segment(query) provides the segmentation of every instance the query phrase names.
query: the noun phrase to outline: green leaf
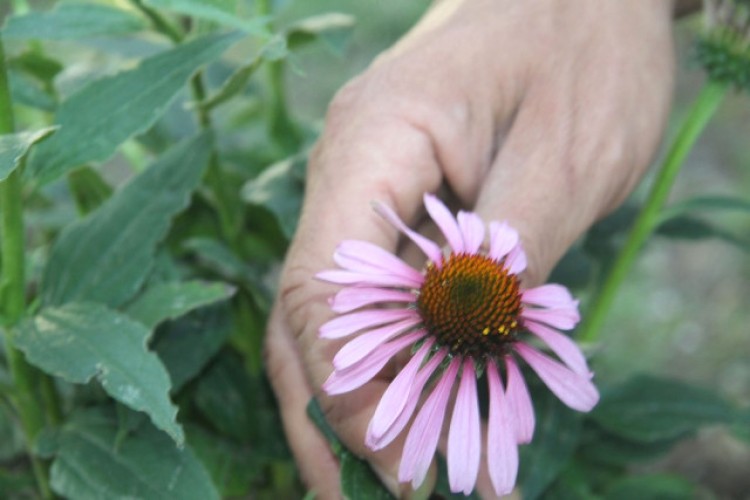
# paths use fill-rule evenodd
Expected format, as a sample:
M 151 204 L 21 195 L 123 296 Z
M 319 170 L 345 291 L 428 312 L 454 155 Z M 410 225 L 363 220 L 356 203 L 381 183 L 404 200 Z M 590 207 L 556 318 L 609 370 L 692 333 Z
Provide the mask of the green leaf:
M 219 496 L 208 473 L 189 447 L 178 448 L 164 435 L 149 425 L 144 425 L 118 442 L 118 429 L 116 420 L 111 413 L 100 410 L 89 410 L 76 414 L 65 424 L 60 433 L 57 455 L 51 467 L 50 481 L 52 489 L 60 496 L 80 500 L 96 500 L 106 498 L 205 500 L 218 500 Z
M 694 485 L 679 476 L 664 474 L 652 474 L 648 475 L 626 477 L 618 481 L 609 489 L 604 497 L 605 500 L 686 500 L 696 498 L 696 489 Z
M 636 463 L 653 461 L 665 455 L 676 443 L 678 439 L 668 439 L 645 443 L 640 441 L 632 441 L 607 432 L 596 426 L 585 428 L 579 453 L 586 459 L 594 463 L 618 466 L 624 466 Z
M 518 484 L 525 500 L 533 500 L 539 497 L 556 478 L 565 467 L 571 458 L 579 442 L 582 418 L 580 414 L 566 407 L 550 392 L 545 389 L 545 393 L 534 399 L 536 414 L 536 426 L 533 441 L 520 449 L 520 465 Z
M 20 431 L 20 427 L 16 423 L 10 405 L 5 405 L 0 398 L 0 463 L 8 461 L 23 453 L 24 449 L 24 444 L 23 437 Z
M 10 17 L 2 31 L 2 37 L 9 39 L 32 39 L 55 40 L 77 39 L 98 36 L 114 36 L 137 32 L 143 30 L 146 26 L 145 20 L 134 13 L 105 5 L 90 3 L 62 3 L 52 10 L 44 12 L 34 11 L 21 15 Z
M 56 99 L 51 95 L 40 87 L 40 85 L 32 79 L 16 70 L 9 69 L 8 73 L 9 83 L 12 98 L 15 103 L 38 109 L 47 112 L 54 112 L 57 106 Z
M 192 75 L 202 66 L 216 59 L 231 45 L 241 38 L 240 32 L 202 37 L 146 59 L 139 66 L 112 76 L 102 78 L 86 86 L 62 103 L 54 120 L 61 126 L 60 132 L 36 149 L 31 159 L 27 173 L 41 184 L 53 180 L 72 168 L 86 163 L 106 160 L 113 154 L 118 146 L 134 135 L 149 129 L 170 105 Z
M 102 177 L 97 171 L 89 167 L 83 167 L 72 171 L 68 174 L 68 186 L 71 191 L 77 207 L 80 214 L 88 214 L 97 208 L 112 195 L 112 188 Z
M 259 17 L 251 19 L 243 19 L 238 14 L 238 0 L 144 0 L 144 4 L 159 9 L 171 10 L 183 14 L 211 21 L 230 27 L 240 29 L 250 34 L 263 35 L 267 34 L 266 26 L 269 18 Z
M 271 39 L 250 62 L 242 66 L 233 73 L 224 83 L 220 89 L 200 104 L 205 110 L 210 110 L 227 101 L 244 90 L 248 82 L 257 69 L 261 66 L 263 62 L 276 60 L 282 58 L 286 55 L 286 43 L 283 37 L 276 36 Z
M 210 473 L 214 483 L 218 487 L 222 498 L 233 497 L 246 497 L 253 482 L 262 480 L 267 472 L 258 461 L 256 456 L 250 447 L 244 448 L 229 440 L 196 426 L 189 426 L 187 430 L 188 440 L 194 452 Z
M 295 50 L 312 42 L 320 40 L 336 55 L 343 55 L 344 49 L 351 37 L 355 23 L 354 17 L 347 14 L 333 12 L 317 15 L 298 21 L 285 30 L 289 50 Z
M 725 196 L 702 196 L 675 203 L 665 209 L 662 214 L 660 220 L 663 222 L 676 216 L 695 211 L 738 211 L 750 213 L 750 200 L 740 198 Z
M 341 490 L 345 498 L 352 500 L 388 500 L 394 498 L 381 482 L 367 462 L 357 457 L 350 452 L 346 451 L 340 458 Z
M 694 432 L 705 425 L 727 422 L 733 417 L 733 408 L 720 397 L 709 391 L 680 382 L 646 375 L 639 375 L 604 393 L 599 403 L 590 415 L 596 423 L 611 433 L 626 439 L 649 443 L 681 438 Z
M 187 206 L 192 192 L 196 189 L 208 162 L 211 138 L 205 134 L 174 147 L 110 198 L 98 209 L 67 227 L 53 245 L 42 279 L 42 295 L 45 305 L 58 305 L 73 301 L 94 301 L 116 307 L 131 299 L 143 283 L 153 265 L 157 245 L 166 235 L 172 218 Z
M 690 216 L 677 216 L 663 222 L 656 230 L 657 234 L 668 237 L 691 240 L 696 240 L 712 238 L 720 239 L 733 245 L 747 252 L 750 252 L 750 240 L 735 235 L 723 228 L 715 224 Z
M 318 401 L 314 397 L 309 401 L 306 409 L 308 417 L 316 426 L 321 433 L 326 439 L 331 447 L 333 454 L 340 458 L 342 453 L 346 451 L 343 445 L 327 421 Z
M 305 158 L 296 157 L 282 161 L 271 166 L 261 173 L 257 178 L 246 183 L 242 189 L 242 197 L 246 202 L 263 207 L 275 215 L 283 232 L 287 238 L 291 238 L 296 229 L 304 187 Z
M 156 355 L 147 348 L 150 332 L 146 327 L 124 315 L 98 304 L 90 303 L 71 303 L 59 308 L 47 308 L 38 315 L 24 322 L 13 339 L 16 346 L 23 351 L 30 362 L 50 374 L 73 383 L 83 384 L 96 377 L 109 395 L 133 409 L 147 413 L 155 425 L 169 434 L 177 443 L 182 444 L 184 438 L 182 429 L 175 419 L 178 410 L 169 399 L 170 382 L 168 374 Z
M 222 283 L 210 283 L 198 281 L 188 281 L 184 282 L 177 282 L 161 283 L 153 286 L 148 289 L 126 308 L 127 314 L 150 328 L 154 328 L 164 320 L 177 318 L 196 308 L 229 298 L 234 294 L 235 289 Z
M 6 179 L 15 169 L 19 167 L 31 147 L 54 132 L 59 127 L 47 127 L 35 131 L 27 132 L 23 132 L 12 134 L 0 135 L 0 182 Z

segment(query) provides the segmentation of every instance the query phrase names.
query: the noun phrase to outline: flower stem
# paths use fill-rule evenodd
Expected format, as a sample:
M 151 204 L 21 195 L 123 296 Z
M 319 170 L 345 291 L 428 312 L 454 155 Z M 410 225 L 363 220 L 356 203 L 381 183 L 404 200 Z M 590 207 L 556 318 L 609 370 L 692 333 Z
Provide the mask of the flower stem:
M 33 440 L 45 424 L 43 412 L 35 396 L 35 381 L 37 373 L 32 366 L 28 364 L 21 352 L 12 345 L 10 335 L 13 328 L 23 316 L 25 311 L 24 242 L 22 191 L 20 172 L 17 168 L 4 181 L 0 182 L 0 224 L 2 275 L 0 282 L 1 307 L 5 324 L 5 352 L 14 387 L 13 400 L 20 418 L 38 487 L 44 499 L 52 497 L 44 464 L 30 452 Z M 4 49 L 0 38 L 0 135 L 14 133 L 14 120 L 6 67 Z
M 620 286 L 630 270 L 639 251 L 649 236 L 657 227 L 661 210 L 666 200 L 672 185 L 694 143 L 714 114 L 727 92 L 727 86 L 709 81 L 702 89 L 681 126 L 662 164 L 643 208 L 636 219 L 625 243 L 618 255 L 602 287 L 594 297 L 579 331 L 579 340 L 586 342 L 593 342 L 600 336 L 602 327 Z

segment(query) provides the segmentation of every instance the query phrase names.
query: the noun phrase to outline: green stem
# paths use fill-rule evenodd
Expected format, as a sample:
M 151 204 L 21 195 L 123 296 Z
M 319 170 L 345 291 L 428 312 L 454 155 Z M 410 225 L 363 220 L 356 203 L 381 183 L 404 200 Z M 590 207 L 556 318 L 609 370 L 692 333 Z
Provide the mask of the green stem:
M 667 153 L 642 210 L 636 219 L 624 246 L 620 251 L 602 287 L 594 297 L 579 331 L 579 339 L 584 342 L 594 342 L 599 336 L 604 322 L 620 286 L 625 279 L 639 251 L 649 236 L 657 227 L 661 210 L 677 175 L 693 145 L 721 103 L 727 91 L 726 85 L 709 82 L 703 88 L 694 103 Z
M 24 242 L 22 191 L 20 169 L 15 169 L 0 185 L 0 234 L 3 271 L 0 286 L 2 301 L 2 311 L 7 325 L 5 339 L 6 356 L 14 387 L 14 402 L 20 418 L 38 486 L 44 498 L 51 498 L 46 468 L 31 452 L 33 440 L 45 424 L 44 415 L 35 396 L 36 392 L 34 384 L 37 374 L 32 366 L 28 364 L 21 352 L 12 345 L 11 334 L 13 328 L 23 316 L 25 311 Z M 14 133 L 14 120 L 6 67 L 4 49 L 0 38 L 0 135 Z
M 180 43 L 184 38 L 184 34 L 176 27 L 165 18 L 156 10 L 143 4 L 141 0 L 131 0 L 131 3 L 145 15 L 151 22 L 156 30 L 169 38 L 174 43 Z

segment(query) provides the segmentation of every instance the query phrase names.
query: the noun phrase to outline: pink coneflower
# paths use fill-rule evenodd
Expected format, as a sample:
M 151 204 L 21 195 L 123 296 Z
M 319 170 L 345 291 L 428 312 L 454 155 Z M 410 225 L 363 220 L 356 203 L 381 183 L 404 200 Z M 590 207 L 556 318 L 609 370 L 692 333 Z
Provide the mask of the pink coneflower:
M 558 330 L 571 330 L 579 320 L 578 303 L 564 286 L 551 284 L 523 290 L 517 276 L 526 268 L 526 258 L 517 232 L 506 223 L 489 223 L 489 252 L 479 251 L 485 239 L 485 225 L 475 213 L 459 212 L 456 219 L 438 199 L 428 193 L 423 197 L 426 209 L 447 240 L 451 252 L 444 253 L 436 243 L 410 230 L 389 207 L 376 203 L 377 212 L 412 240 L 429 259 L 421 273 L 379 246 L 363 241 L 346 240 L 337 247 L 333 258 L 341 269 L 320 272 L 317 278 L 345 286 L 330 300 L 332 309 L 340 315 L 321 326 L 320 337 L 334 340 L 358 334 L 344 345 L 333 359 L 334 371 L 323 386 L 328 394 L 348 393 L 369 381 L 398 353 L 410 352 L 412 356 L 386 389 L 369 424 L 365 442 L 373 451 L 387 446 L 408 424 L 426 387 L 430 391 L 412 423 L 406 439 L 398 479 L 418 487 L 423 481 L 435 452 L 453 388 L 457 386 L 448 432 L 447 461 L 450 490 L 469 494 L 475 486 L 480 463 L 482 443 L 477 378 L 486 372 L 489 391 L 489 408 L 486 442 L 488 473 L 497 495 L 508 494 L 514 486 L 518 467 L 518 444 L 530 442 L 535 424 L 533 406 L 515 356 L 522 358 L 566 405 L 580 411 L 591 411 L 599 396 L 583 354 L 574 342 Z M 563 363 L 550 358 L 529 343 L 535 337 L 543 342 Z

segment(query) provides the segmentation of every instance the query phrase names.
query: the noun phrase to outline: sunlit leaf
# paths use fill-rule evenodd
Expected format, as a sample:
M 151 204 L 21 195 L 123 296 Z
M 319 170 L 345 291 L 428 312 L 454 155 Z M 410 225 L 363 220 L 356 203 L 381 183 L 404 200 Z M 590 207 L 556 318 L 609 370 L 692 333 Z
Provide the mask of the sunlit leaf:
M 157 356 L 146 347 L 151 332 L 148 328 L 124 315 L 99 304 L 89 303 L 71 303 L 59 308 L 48 308 L 22 324 L 18 332 L 13 338 L 15 345 L 24 352 L 31 363 L 52 375 L 74 383 L 83 384 L 96 377 L 109 395 L 133 409 L 147 413 L 155 425 L 169 434 L 180 445 L 184 439 L 182 428 L 176 421 L 177 408 L 171 403 L 168 395 L 171 385 L 168 374 Z
M 99 302 L 116 307 L 133 297 L 146 278 L 153 264 L 157 245 L 166 235 L 172 218 L 187 206 L 192 192 L 196 189 L 208 162 L 211 138 L 207 135 L 200 135 L 173 148 L 111 197 L 98 209 L 65 229 L 53 246 L 42 278 L 42 296 L 47 305 L 59 305 L 74 300 Z
M 59 133 L 36 149 L 30 160 L 28 171 L 29 176 L 41 183 L 53 180 L 72 168 L 86 163 L 106 160 L 113 154 L 118 146 L 134 135 L 150 128 L 169 106 L 190 77 L 202 66 L 217 58 L 231 45 L 243 36 L 237 33 L 202 37 L 146 59 L 136 68 L 97 80 L 80 90 L 61 104 L 54 121 L 62 127 Z
M 0 135 L 0 181 L 4 180 L 12 172 L 19 166 L 31 147 L 55 131 L 58 127 L 47 127 L 35 131 L 23 132 L 12 134 Z
M 91 3 L 60 3 L 55 9 L 43 12 L 34 11 L 21 15 L 9 17 L 2 31 L 2 37 L 9 39 L 34 39 L 57 40 L 84 38 L 98 36 L 116 36 L 140 31 L 144 29 L 147 25 L 144 19 L 133 12 L 120 9 L 106 5 Z

